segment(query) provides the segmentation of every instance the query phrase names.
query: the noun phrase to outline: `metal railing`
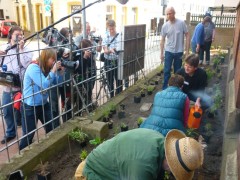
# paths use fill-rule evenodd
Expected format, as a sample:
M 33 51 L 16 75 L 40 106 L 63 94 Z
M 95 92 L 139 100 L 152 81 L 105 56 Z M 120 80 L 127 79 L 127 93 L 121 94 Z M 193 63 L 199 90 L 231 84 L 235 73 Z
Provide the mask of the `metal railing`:
M 0 145 L 0 162 L 3 163 L 7 161 L 11 162 L 11 159 L 14 155 L 23 153 L 19 149 L 20 141 L 24 138 L 28 138 L 29 134 L 35 134 L 33 140 L 35 143 L 39 143 L 41 138 L 47 136 L 46 126 L 50 126 L 52 130 L 61 126 L 68 120 L 76 116 L 87 116 L 97 107 L 105 103 L 111 98 L 111 94 L 109 86 L 109 80 L 107 76 L 111 76 L 111 72 L 116 71 L 121 67 L 115 66 L 112 68 L 107 68 L 105 64 L 99 60 L 99 53 L 96 54 L 96 59 L 91 58 L 91 63 L 95 63 L 96 69 L 87 68 L 86 74 L 81 74 L 74 72 L 70 72 L 66 78 L 61 82 L 55 85 L 51 85 L 49 88 L 43 89 L 38 92 L 33 93 L 32 97 L 41 94 L 48 93 L 49 95 L 48 102 L 50 103 L 51 121 L 46 121 L 45 117 L 40 124 L 38 119 L 32 119 L 35 123 L 36 128 L 32 131 L 23 136 L 22 133 L 22 128 L 18 126 L 16 117 L 14 115 L 14 125 L 16 132 L 16 137 L 11 141 L 4 144 Z M 119 93 L 123 90 L 133 85 L 136 81 L 136 79 L 140 79 L 144 77 L 142 73 L 147 74 L 160 65 L 160 36 L 156 34 L 149 37 L 145 37 L 144 59 L 144 68 L 127 77 L 123 77 L 119 86 L 114 85 L 113 91 Z M 23 103 L 28 97 L 22 97 L 20 100 L 13 101 L 9 104 L 0 107 L 0 115 L 1 119 L 0 124 L 0 136 L 3 137 L 6 133 L 6 125 L 3 114 L 3 107 L 11 106 L 14 112 L 13 104 L 19 101 L 22 102 L 22 123 L 24 123 L 27 109 Z M 138 64 L 138 59 L 134 57 L 129 62 L 129 58 L 127 63 Z M 42 49 L 39 45 L 38 48 L 35 52 L 39 54 Z M 86 49 L 79 49 L 75 51 L 80 53 Z M 43 114 L 45 113 L 44 106 L 41 106 Z M 80 59 L 81 66 L 84 67 L 83 61 Z M 27 149 L 31 147 L 31 143 L 28 143 Z M 122 66 L 127 65 L 122 58 L 123 63 Z M 37 112 L 36 106 L 33 111 Z M 121 41 L 124 42 L 123 37 L 121 37 Z M 41 45 L 41 42 L 36 43 Z M 70 44 L 66 44 L 68 47 Z M 30 42 L 29 46 L 31 46 Z

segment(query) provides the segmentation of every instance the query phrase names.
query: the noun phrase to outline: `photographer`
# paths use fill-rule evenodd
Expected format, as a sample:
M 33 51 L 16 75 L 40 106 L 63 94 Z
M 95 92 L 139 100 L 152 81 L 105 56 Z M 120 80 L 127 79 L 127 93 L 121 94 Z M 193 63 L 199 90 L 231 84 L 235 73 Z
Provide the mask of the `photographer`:
M 87 64 L 87 69 L 89 81 L 88 81 L 86 89 L 87 91 L 87 99 L 86 104 L 91 106 L 89 106 L 89 108 L 90 111 L 95 108 L 92 102 L 92 92 L 95 84 L 96 78 L 96 59 L 99 51 L 100 53 L 102 49 L 101 43 L 102 45 L 102 40 L 100 36 L 94 36 L 94 33 L 91 33 L 91 28 L 89 23 L 87 21 L 86 26 L 86 36 L 89 41 L 90 39 L 91 44 L 92 45 L 88 47 L 91 47 L 91 59 L 87 61 L 88 65 Z M 81 43 L 83 39 L 83 34 L 81 34 L 74 39 L 75 44 L 81 47 Z
M 37 60 L 29 65 L 25 73 L 23 83 L 23 103 L 21 109 L 21 113 L 23 114 L 22 121 L 22 132 L 23 136 L 27 134 L 29 135 L 20 140 L 20 150 L 31 144 L 33 139 L 38 120 L 39 119 L 43 125 L 46 133 L 50 132 L 53 128 L 53 122 L 48 123 L 53 119 L 52 115 L 50 105 L 48 101 L 49 96 L 48 91 L 44 90 L 54 85 L 55 85 L 62 81 L 62 75 L 64 72 L 64 68 L 61 67 L 61 62 L 57 61 L 56 50 L 49 48 L 50 49 L 45 49 L 41 51 L 40 56 Z M 59 72 L 58 69 L 62 69 Z
M 119 94 L 122 90 L 122 80 L 119 80 L 118 75 L 118 54 L 117 52 L 120 48 L 120 40 L 121 42 L 120 36 L 116 31 L 116 24 L 114 20 L 108 20 L 107 23 L 107 28 L 109 32 L 107 32 L 107 33 L 103 40 L 103 46 L 105 62 L 104 61 L 104 66 L 106 73 L 108 83 L 108 87 L 110 92 L 110 97 L 112 98 L 114 95 L 114 80 L 115 78 L 116 86 L 116 94 Z
M 87 106 L 90 103 L 92 95 L 92 81 L 91 76 L 92 78 L 92 74 L 91 70 L 89 70 L 91 67 L 93 53 L 91 50 L 92 45 L 91 41 L 87 39 L 83 39 L 80 44 L 79 47 L 80 50 L 81 48 L 81 52 L 79 56 L 78 57 L 77 55 L 78 59 L 77 63 L 78 65 L 75 71 L 78 75 L 77 76 L 77 80 L 78 84 L 81 84 L 77 87 L 79 87 L 83 97 L 84 97 L 85 102 L 84 102 Z M 79 109 L 81 109 L 83 104 L 82 103 L 81 99 L 80 98 L 79 105 Z M 83 93 L 85 92 L 86 94 Z
M 29 48 L 23 46 L 25 45 L 23 31 L 20 27 L 16 26 L 14 26 L 9 30 L 9 33 L 8 37 L 9 43 L 5 44 L 0 47 L 0 60 L 1 68 L 4 67 L 7 72 L 11 72 L 15 75 L 19 75 L 21 81 L 23 80 L 23 76 L 26 69 L 30 63 L 32 59 L 33 55 Z M 6 123 L 6 133 L 4 137 L 1 141 L 1 144 L 6 144 L 4 143 L 8 142 L 16 137 L 16 122 L 13 120 L 15 119 L 16 120 L 18 125 L 21 125 L 21 117 L 14 117 L 15 112 L 12 105 L 5 106 L 3 109 L 4 118 Z M 13 102 L 13 97 L 15 93 L 21 91 L 21 85 L 18 86 L 20 87 L 13 87 L 5 86 L 3 87 L 2 102 L 2 106 Z M 18 51 L 18 48 L 20 54 L 16 55 Z M 14 47 L 18 42 L 18 46 Z M 10 55 L 8 56 L 2 56 L 4 55 Z M 22 115 L 17 115 L 20 116 Z

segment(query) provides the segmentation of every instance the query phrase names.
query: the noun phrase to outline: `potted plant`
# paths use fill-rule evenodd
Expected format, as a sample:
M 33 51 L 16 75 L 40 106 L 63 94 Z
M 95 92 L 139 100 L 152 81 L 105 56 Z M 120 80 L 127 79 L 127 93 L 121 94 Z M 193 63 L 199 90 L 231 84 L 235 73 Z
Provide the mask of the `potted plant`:
M 141 93 L 141 97 L 145 97 L 145 90 L 143 88 L 140 93 Z
M 112 103 L 111 105 L 110 103 L 110 111 L 112 114 L 116 114 L 116 105 Z
M 88 154 L 89 153 L 85 150 L 82 150 L 79 157 L 81 157 L 79 158 L 83 161 L 87 158 Z
M 103 122 L 108 122 L 109 120 L 109 113 L 110 113 L 109 109 L 106 109 L 103 113 Z
M 137 95 L 134 96 L 134 103 L 140 103 L 141 101 L 141 93 L 139 92 L 135 94 Z
M 142 124 L 143 120 L 142 116 L 141 118 L 140 116 L 137 120 L 137 124 L 139 128 L 141 124 Z
M 121 132 L 128 131 L 128 125 L 126 125 L 123 121 L 121 124 Z
M 113 128 L 113 121 L 111 119 L 108 123 L 108 128 L 111 129 Z
M 102 141 L 100 137 L 97 137 L 89 141 L 90 144 L 96 146 L 97 146 L 103 142 L 103 139 Z
M 155 88 L 155 85 L 150 85 L 147 87 L 147 91 L 148 95 L 151 95 L 153 92 Z
M 49 164 L 48 162 L 42 163 L 44 162 L 40 161 L 40 165 L 39 163 L 34 170 L 36 170 L 37 180 L 50 180 L 51 178 L 51 172 L 49 170 Z
M 74 129 L 76 130 L 72 130 L 68 135 L 70 139 L 78 143 L 83 147 L 86 146 L 86 143 L 88 136 L 87 134 L 83 132 L 79 129 Z

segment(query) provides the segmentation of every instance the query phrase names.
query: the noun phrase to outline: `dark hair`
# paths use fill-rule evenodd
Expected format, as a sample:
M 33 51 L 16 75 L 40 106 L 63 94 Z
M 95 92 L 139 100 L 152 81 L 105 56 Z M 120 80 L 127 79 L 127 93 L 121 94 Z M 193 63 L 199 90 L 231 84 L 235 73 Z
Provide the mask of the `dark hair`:
M 67 38 L 68 38 L 67 35 L 69 32 L 69 28 L 67 27 L 65 27 L 60 30 L 61 35 Z
M 83 39 L 80 44 L 79 47 L 81 49 L 91 47 L 92 45 L 91 41 L 87 39 Z
M 175 86 L 181 88 L 182 87 L 184 83 L 184 79 L 183 76 L 176 74 L 174 75 L 172 75 L 169 80 L 168 83 L 169 86 Z
M 13 32 L 14 34 L 14 31 L 19 31 L 23 32 L 24 31 L 20 28 L 22 27 L 17 26 L 13 26 L 9 29 L 8 38 L 9 39 L 13 38 L 12 37 Z
M 189 65 L 194 67 L 198 67 L 199 61 L 199 56 L 196 54 L 192 54 L 188 55 L 185 59 L 185 63 Z

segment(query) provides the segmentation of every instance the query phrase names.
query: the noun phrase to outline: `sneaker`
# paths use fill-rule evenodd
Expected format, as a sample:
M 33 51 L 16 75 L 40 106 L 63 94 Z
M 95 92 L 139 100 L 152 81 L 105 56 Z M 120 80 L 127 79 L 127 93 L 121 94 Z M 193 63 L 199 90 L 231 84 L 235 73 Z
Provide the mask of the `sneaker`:
M 1 140 L 1 144 L 5 144 L 10 141 L 14 139 L 16 136 L 12 137 L 5 137 Z
M 199 65 L 202 65 L 203 64 L 203 60 L 199 60 Z
M 206 61 L 206 65 L 210 65 L 210 62 L 208 61 Z

